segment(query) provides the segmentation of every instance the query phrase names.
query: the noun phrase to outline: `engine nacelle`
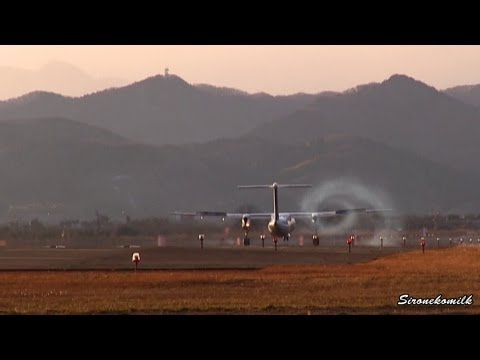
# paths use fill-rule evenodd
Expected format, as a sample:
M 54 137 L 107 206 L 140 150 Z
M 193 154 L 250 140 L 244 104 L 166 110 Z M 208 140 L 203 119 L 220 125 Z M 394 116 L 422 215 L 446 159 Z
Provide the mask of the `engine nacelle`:
M 312 223 L 316 223 L 318 220 L 318 215 L 314 214 L 312 214 Z
M 242 229 L 245 230 L 249 230 L 251 225 L 250 222 L 250 220 L 248 216 L 246 215 L 245 214 L 242 218 L 242 223 L 241 221 L 242 227 Z

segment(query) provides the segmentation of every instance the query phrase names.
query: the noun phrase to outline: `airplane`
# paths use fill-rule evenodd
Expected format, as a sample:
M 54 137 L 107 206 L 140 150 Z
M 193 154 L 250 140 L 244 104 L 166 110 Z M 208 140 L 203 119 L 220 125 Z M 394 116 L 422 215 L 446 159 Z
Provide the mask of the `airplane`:
M 171 213 L 171 215 L 190 216 L 200 216 L 201 220 L 204 217 L 221 217 L 223 222 L 227 218 L 234 218 L 241 219 L 241 226 L 244 231 L 244 245 L 249 245 L 250 241 L 248 237 L 248 233 L 251 225 L 250 221 L 258 219 L 269 219 L 267 227 L 268 231 L 271 235 L 275 246 L 275 250 L 277 250 L 277 243 L 279 238 L 283 238 L 284 241 L 288 241 L 295 227 L 296 223 L 295 218 L 311 218 L 312 223 L 317 223 L 319 218 L 342 216 L 352 213 L 374 213 L 388 211 L 388 209 L 368 209 L 364 208 L 350 209 L 343 209 L 330 211 L 314 212 L 280 212 L 278 201 L 278 188 L 311 188 L 312 184 L 279 184 L 275 182 L 270 185 L 241 185 L 237 187 L 240 189 L 263 189 L 268 188 L 273 190 L 273 213 L 231 213 L 215 211 L 183 212 L 177 212 Z M 318 227 L 316 227 L 316 234 L 312 236 L 314 245 L 318 245 Z

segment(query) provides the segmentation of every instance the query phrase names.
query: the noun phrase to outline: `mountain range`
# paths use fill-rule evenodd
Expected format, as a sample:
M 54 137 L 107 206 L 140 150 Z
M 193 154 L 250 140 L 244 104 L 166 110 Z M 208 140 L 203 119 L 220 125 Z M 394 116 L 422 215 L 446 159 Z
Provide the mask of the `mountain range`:
M 22 118 L 51 117 L 64 117 L 107 129 L 138 142 L 155 145 L 180 144 L 209 141 L 221 137 L 234 137 L 246 133 L 262 123 L 287 114 L 309 103 L 315 96 L 303 94 L 273 97 L 269 95 L 236 93 L 221 88 L 213 91 L 214 87 L 198 86 L 191 85 L 175 75 L 164 76 L 158 75 L 124 87 L 105 90 L 76 98 L 66 97 L 57 94 L 45 92 L 34 92 L 11 100 L 0 102 L 0 120 Z
M 458 86 L 454 87 L 444 90 L 444 93 L 461 101 L 468 104 L 478 107 L 480 106 L 480 85 L 466 85 L 462 86 Z
M 411 151 L 423 157 L 462 171 L 480 173 L 480 144 L 477 139 L 480 132 L 480 109 L 457 100 L 425 84 L 403 75 L 395 75 L 381 83 L 374 83 L 357 87 L 349 91 L 331 96 L 320 97 L 308 106 L 280 119 L 266 123 L 252 130 L 247 136 L 262 134 L 275 138 L 281 138 L 285 141 L 294 142 L 314 137 L 330 135 L 349 135 L 363 137 L 395 147 Z
M 126 212 L 134 217 L 163 216 L 174 210 L 218 210 L 235 211 L 243 206 L 253 206 L 263 211 L 271 211 L 271 194 L 267 191 L 237 191 L 236 184 L 290 182 L 313 183 L 314 190 L 282 191 L 280 208 L 295 211 L 326 209 L 328 202 L 309 203 L 312 208 L 305 208 L 305 199 L 311 198 L 327 183 L 347 183 L 348 202 L 360 206 L 377 205 L 379 201 L 404 213 L 429 213 L 435 211 L 454 213 L 476 212 L 480 211 L 479 166 L 480 145 L 475 140 L 480 131 L 480 110 L 472 104 L 404 75 L 394 75 L 382 82 L 362 85 L 341 93 L 328 92 L 311 95 L 271 96 L 267 94 L 249 94 L 238 90 L 204 85 L 192 85 L 175 75 L 152 77 L 124 87 L 105 90 L 75 98 L 44 92 L 35 92 L 0 103 L 0 166 L 3 171 L 0 180 L 0 219 L 62 218 L 92 218 L 97 210 L 115 218 Z M 357 193 L 364 188 L 372 199 Z

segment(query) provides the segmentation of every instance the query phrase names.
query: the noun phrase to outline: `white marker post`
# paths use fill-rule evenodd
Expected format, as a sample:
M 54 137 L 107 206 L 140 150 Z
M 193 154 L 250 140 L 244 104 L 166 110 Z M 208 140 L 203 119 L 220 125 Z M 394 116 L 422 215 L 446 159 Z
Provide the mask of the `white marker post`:
M 426 242 L 424 237 L 421 238 L 422 253 L 423 253 L 425 252 L 425 248 Z
M 262 248 L 264 248 L 264 244 L 265 236 L 266 235 L 262 234 L 261 233 L 260 238 L 262 242 Z
M 132 257 L 132 261 L 135 265 L 135 271 L 136 273 L 138 266 L 139 261 L 140 263 L 140 255 L 137 251 L 136 253 L 133 253 Z
M 354 235 L 350 236 L 347 238 L 348 250 L 349 254 L 351 251 L 351 247 L 353 240 L 353 236 Z
M 204 234 L 199 234 L 198 238 L 199 238 L 201 245 L 201 249 L 203 249 Z

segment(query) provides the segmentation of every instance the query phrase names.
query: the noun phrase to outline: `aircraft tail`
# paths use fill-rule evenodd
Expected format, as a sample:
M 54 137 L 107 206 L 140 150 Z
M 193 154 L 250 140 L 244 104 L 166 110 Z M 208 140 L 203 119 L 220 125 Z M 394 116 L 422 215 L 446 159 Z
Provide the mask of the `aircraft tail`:
M 313 186 L 310 184 L 280 184 L 274 183 L 270 185 L 241 185 L 237 187 L 240 189 L 252 189 L 265 188 L 269 188 L 273 189 L 273 209 L 275 221 L 278 221 L 279 216 L 278 195 L 278 188 L 309 188 Z
M 265 185 L 239 185 L 238 188 L 241 189 L 247 189 L 266 188 L 275 188 L 273 187 L 281 188 L 310 188 L 313 186 L 310 184 L 279 184 L 273 183 L 275 184 Z

